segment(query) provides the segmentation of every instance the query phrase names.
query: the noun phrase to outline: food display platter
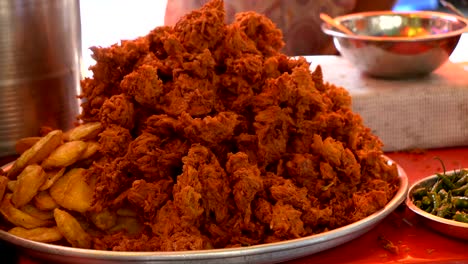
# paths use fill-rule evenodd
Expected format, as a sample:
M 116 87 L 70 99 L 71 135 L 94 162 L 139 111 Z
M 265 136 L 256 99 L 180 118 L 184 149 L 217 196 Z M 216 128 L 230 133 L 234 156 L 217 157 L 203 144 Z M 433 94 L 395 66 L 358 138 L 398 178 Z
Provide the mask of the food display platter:
M 291 240 L 245 247 L 209 250 L 144 252 L 125 252 L 82 249 L 36 242 L 12 235 L 0 229 L 0 239 L 17 246 L 21 252 L 34 258 L 56 263 L 178 263 L 222 263 L 226 264 L 233 263 L 277 263 L 311 255 L 340 245 L 359 237 L 373 228 L 392 212 L 405 200 L 408 189 L 408 178 L 404 170 L 397 164 L 400 182 L 400 186 L 395 195 L 385 207 L 360 221 L 329 231 L 318 234 Z M 11 165 L 7 165 L 2 168 L 7 169 Z M 388 163 L 394 163 L 389 158 Z

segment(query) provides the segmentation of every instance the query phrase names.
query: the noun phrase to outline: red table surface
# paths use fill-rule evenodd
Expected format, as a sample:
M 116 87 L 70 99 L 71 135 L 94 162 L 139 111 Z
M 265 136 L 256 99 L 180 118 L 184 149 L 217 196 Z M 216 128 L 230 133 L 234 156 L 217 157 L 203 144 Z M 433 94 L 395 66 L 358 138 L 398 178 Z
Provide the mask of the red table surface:
M 420 224 L 419 218 L 403 204 L 372 230 L 361 236 L 340 246 L 302 258 L 286 262 L 287 264 L 332 263 L 453 263 L 468 263 L 468 241 L 451 238 L 438 233 Z M 410 185 L 419 179 L 443 171 L 441 163 L 433 157 L 438 157 L 443 160 L 447 170 L 459 169 L 468 166 L 468 147 L 437 149 L 418 152 L 398 152 L 386 153 L 386 155 L 395 161 L 404 169 L 408 176 Z M 379 242 L 379 237 L 383 236 L 398 248 L 397 253 L 386 250 Z M 40 262 L 21 255 L 19 263 L 24 264 L 36 264 Z

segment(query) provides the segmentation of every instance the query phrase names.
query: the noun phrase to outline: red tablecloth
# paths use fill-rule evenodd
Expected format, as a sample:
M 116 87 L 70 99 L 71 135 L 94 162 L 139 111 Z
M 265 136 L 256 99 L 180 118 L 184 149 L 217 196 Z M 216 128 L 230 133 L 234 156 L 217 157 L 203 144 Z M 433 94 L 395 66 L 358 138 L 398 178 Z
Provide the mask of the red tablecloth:
M 414 213 L 410 212 L 403 204 L 375 228 L 358 238 L 335 248 L 306 257 L 287 262 L 289 264 L 295 264 L 324 263 L 328 264 L 337 263 L 389 263 L 393 262 L 402 263 L 468 263 L 468 241 L 459 240 L 442 235 L 420 224 L 419 220 Z M 400 152 L 386 154 L 404 169 L 408 176 L 410 184 L 423 177 L 442 171 L 441 163 L 433 157 L 438 157 L 443 160 L 447 170 L 457 169 L 468 166 L 468 148 L 457 148 L 430 150 L 417 153 Z M 379 237 L 383 236 L 398 248 L 397 253 L 386 250 L 379 242 Z M 39 263 L 24 256 L 20 256 L 20 264 L 34 264 Z

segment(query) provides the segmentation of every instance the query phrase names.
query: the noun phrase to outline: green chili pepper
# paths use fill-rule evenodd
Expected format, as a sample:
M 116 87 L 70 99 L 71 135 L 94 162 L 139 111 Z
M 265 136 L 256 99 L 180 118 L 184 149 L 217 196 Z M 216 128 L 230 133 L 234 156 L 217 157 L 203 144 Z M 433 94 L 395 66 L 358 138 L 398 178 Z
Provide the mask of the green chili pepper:
M 462 196 L 453 196 L 451 200 L 453 205 L 457 208 L 462 209 L 468 208 L 468 197 Z
M 429 192 L 429 197 L 431 198 L 433 205 L 432 203 L 433 209 L 431 213 L 435 214 L 437 209 L 440 207 L 440 196 L 436 194 L 438 193 L 433 192 Z
M 446 190 L 444 189 L 440 189 L 442 190 L 439 190 L 438 194 L 441 200 L 443 200 L 447 198 L 448 194 Z
M 432 186 L 431 191 L 432 192 L 437 193 L 439 190 L 443 188 L 443 183 L 441 179 L 440 179 Z
M 422 206 L 423 205 L 426 207 L 431 205 L 432 203 L 432 199 L 430 198 L 427 195 L 425 196 L 421 199 Z
M 468 175 L 465 170 L 463 170 L 464 174 L 464 175 L 455 182 L 455 187 L 457 188 L 463 185 L 468 184 Z
M 449 203 L 445 203 L 439 207 L 436 211 L 436 215 L 443 218 L 449 217 L 452 213 L 451 214 L 452 204 Z
M 456 212 L 453 217 L 453 220 L 461 222 L 468 223 L 468 214 L 463 212 Z
M 412 196 L 413 194 L 413 198 L 417 200 L 421 199 L 425 196 L 427 195 L 427 191 L 428 191 L 426 187 L 421 187 L 419 188 L 414 190 Z
M 443 184 L 449 189 L 454 189 L 455 186 L 454 185 L 450 179 L 450 177 L 449 179 L 446 175 L 438 174 L 437 173 L 438 178 L 442 180 Z
M 452 193 L 455 195 L 459 195 L 464 194 L 467 189 L 468 191 L 468 183 L 466 183 L 466 184 L 457 188 L 452 190 Z

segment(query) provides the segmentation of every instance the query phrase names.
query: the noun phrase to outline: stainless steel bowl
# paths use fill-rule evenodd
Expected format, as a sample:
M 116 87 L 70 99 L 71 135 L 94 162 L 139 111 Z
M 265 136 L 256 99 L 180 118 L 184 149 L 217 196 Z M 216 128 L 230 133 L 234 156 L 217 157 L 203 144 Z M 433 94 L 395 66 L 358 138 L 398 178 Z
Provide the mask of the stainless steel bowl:
M 356 13 L 335 18 L 335 20 L 350 29 L 355 35 L 347 35 L 338 31 L 331 26 L 326 24 L 321 25 L 323 32 L 333 37 L 334 43 L 340 54 L 363 72 L 375 77 L 392 78 L 402 78 L 422 76 L 430 73 L 446 62 L 458 43 L 461 34 L 468 31 L 468 20 L 452 14 L 426 11 L 411 12 L 378 11 L 370 12 Z
M 408 191 L 406 200 L 406 204 L 410 210 L 419 215 L 424 222 L 422 223 L 440 233 L 453 237 L 463 239 L 468 239 L 468 223 L 464 223 L 453 220 L 446 219 L 426 212 L 417 207 L 413 202 L 413 192 L 417 189 L 423 187 L 429 187 L 434 185 L 438 179 L 438 175 L 432 175 L 416 182 L 410 187 Z M 447 175 L 451 175 L 454 171 L 446 172 Z

